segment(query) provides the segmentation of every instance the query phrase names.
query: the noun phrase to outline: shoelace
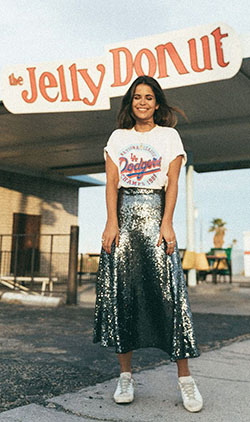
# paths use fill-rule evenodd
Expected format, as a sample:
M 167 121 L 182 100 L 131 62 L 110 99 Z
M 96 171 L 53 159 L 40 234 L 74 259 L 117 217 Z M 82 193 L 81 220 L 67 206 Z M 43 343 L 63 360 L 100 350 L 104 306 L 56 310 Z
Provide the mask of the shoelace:
M 189 400 L 192 399 L 196 399 L 195 396 L 195 384 L 192 382 L 188 383 L 182 383 L 181 386 L 185 395 L 187 396 Z
M 122 394 L 123 393 L 127 393 L 130 386 L 131 380 L 132 379 L 125 377 L 121 377 L 119 380 L 119 382 Z

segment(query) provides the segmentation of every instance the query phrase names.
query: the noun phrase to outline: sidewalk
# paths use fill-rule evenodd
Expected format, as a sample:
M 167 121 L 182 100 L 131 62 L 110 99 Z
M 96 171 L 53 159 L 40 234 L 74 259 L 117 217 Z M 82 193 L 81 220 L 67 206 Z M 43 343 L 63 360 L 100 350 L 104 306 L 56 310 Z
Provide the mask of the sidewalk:
M 198 421 L 211 422 L 241 422 L 249 420 L 249 401 L 250 381 L 249 377 L 250 357 L 250 340 L 243 342 L 235 343 L 219 350 L 203 353 L 201 357 L 190 361 L 190 366 L 204 399 L 204 408 L 199 414 L 191 414 L 183 408 L 179 392 L 176 387 L 176 371 L 175 364 L 159 367 L 155 369 L 141 372 L 134 376 L 136 383 L 136 398 L 132 404 L 123 406 L 115 404 L 111 398 L 117 381 L 113 380 L 83 389 L 76 393 L 62 395 L 49 400 L 47 407 L 35 405 L 30 405 L 4 412 L 0 416 L 0 422 L 70 422 L 110 421 L 129 422 Z
M 204 408 L 199 414 L 191 414 L 183 408 L 179 392 L 176 387 L 176 365 L 172 363 L 157 366 L 153 369 L 143 370 L 134 374 L 136 382 L 136 397 L 134 402 L 128 406 L 120 406 L 115 404 L 111 398 L 116 384 L 116 378 L 91 386 L 87 386 L 72 393 L 61 394 L 48 399 L 43 405 L 33 404 L 22 406 L 0 413 L 0 422 L 78 422 L 103 421 L 122 422 L 194 421 L 215 422 L 244 422 L 249 419 L 249 402 L 250 380 L 249 376 L 250 358 L 250 330 L 241 331 L 242 327 L 235 331 L 230 325 L 231 320 L 248 323 L 250 314 L 250 288 L 240 288 L 236 285 L 222 284 L 215 286 L 207 283 L 188 290 L 193 313 L 197 315 L 203 315 L 203 320 L 207 321 L 207 330 L 211 329 L 214 319 L 221 325 L 220 329 L 229 331 L 227 338 L 226 347 L 202 353 L 201 358 L 190 360 L 190 367 L 204 398 Z M 82 287 L 79 292 L 79 296 L 82 306 L 92 308 L 94 301 L 94 286 L 90 284 Z M 76 315 L 80 312 L 74 309 L 72 315 Z M 88 353 L 93 355 L 92 346 Z M 52 310 L 51 317 L 57 311 Z M 230 329 L 232 341 L 230 345 Z M 217 347 L 214 342 L 211 347 Z

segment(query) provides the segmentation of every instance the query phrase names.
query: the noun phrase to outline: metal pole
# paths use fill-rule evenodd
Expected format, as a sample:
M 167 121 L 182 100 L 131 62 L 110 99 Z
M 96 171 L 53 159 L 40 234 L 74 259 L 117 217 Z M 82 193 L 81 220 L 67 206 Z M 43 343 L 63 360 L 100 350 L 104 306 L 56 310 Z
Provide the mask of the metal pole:
M 69 265 L 68 276 L 67 300 L 67 304 L 71 305 L 72 304 L 77 304 L 77 277 L 78 255 L 78 249 L 79 231 L 79 227 L 77 226 L 71 226 L 70 241 Z
M 194 210 L 193 187 L 193 174 L 194 170 L 192 153 L 190 151 L 188 154 L 188 161 L 186 167 L 186 201 L 187 223 L 187 250 L 190 251 L 195 252 L 195 223 Z M 196 274 L 196 270 L 191 268 L 188 272 L 188 286 L 197 286 Z
M 17 269 L 18 255 L 18 243 L 20 235 L 13 235 L 16 236 L 15 247 L 14 264 L 14 289 L 16 286 Z
M 52 265 L 53 249 L 53 245 L 54 235 L 51 235 L 50 244 L 50 251 L 49 266 L 49 282 L 51 282 L 52 272 Z
M 32 247 L 31 264 L 31 290 L 33 290 L 34 286 L 34 272 L 35 256 L 35 239 L 36 235 L 32 235 Z
M 203 225 L 202 216 L 200 216 L 200 252 L 204 252 L 203 249 Z
M 81 252 L 80 257 L 80 266 L 79 270 L 80 274 L 79 281 L 79 286 L 83 285 L 82 284 L 82 280 L 83 264 L 83 255 Z

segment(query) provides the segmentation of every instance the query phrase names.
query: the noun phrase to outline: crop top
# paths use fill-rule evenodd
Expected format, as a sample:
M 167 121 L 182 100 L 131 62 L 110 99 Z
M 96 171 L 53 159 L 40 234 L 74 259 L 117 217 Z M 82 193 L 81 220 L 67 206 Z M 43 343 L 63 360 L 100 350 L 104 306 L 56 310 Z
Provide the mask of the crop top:
M 123 187 L 136 187 L 156 189 L 167 188 L 168 182 L 168 176 L 167 176 L 169 165 L 178 155 L 183 155 L 182 165 L 184 165 L 187 159 L 180 136 L 176 129 L 168 127 L 156 126 L 148 132 L 139 132 L 134 129 L 117 129 L 111 135 L 104 150 L 104 159 L 107 152 L 114 163 L 118 167 L 119 175 L 119 181 L 118 188 Z

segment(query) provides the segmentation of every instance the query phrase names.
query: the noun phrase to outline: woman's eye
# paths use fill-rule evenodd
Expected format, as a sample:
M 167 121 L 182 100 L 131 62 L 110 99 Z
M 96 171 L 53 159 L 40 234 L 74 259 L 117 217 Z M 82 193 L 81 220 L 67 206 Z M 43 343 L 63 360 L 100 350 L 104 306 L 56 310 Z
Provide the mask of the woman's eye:
M 140 100 L 141 97 L 139 95 L 135 95 L 133 98 L 136 100 Z M 154 98 L 151 96 L 146 96 L 146 100 L 151 100 Z

